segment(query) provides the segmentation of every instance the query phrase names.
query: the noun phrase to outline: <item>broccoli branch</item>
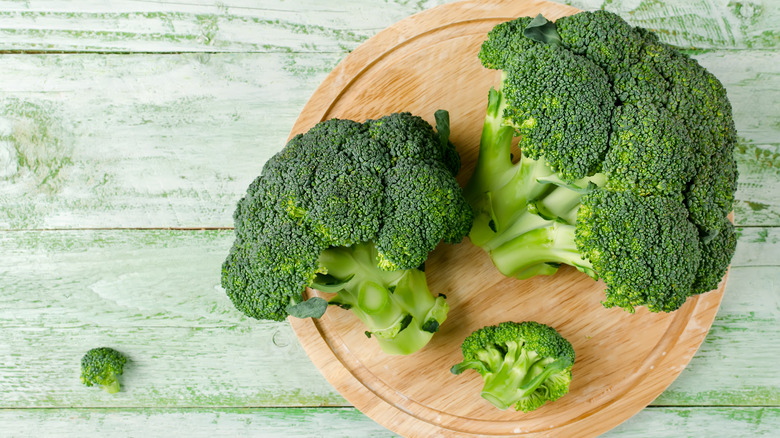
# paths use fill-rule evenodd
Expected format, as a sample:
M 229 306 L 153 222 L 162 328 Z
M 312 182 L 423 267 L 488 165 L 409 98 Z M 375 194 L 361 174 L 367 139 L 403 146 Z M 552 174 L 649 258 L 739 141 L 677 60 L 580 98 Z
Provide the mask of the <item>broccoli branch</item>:
M 337 294 L 329 303 L 352 311 L 368 328 L 366 335 L 375 337 L 384 351 L 390 354 L 409 354 L 418 350 L 427 344 L 446 318 L 448 306 L 443 296 L 434 297 L 429 290 L 424 272 L 418 269 L 390 271 L 382 270 L 378 265 L 378 252 L 373 244 L 366 243 L 348 247 L 334 247 L 324 250 L 320 257 L 320 264 L 327 273 L 318 275 L 311 286 L 318 290 Z
M 560 264 L 568 264 L 596 279 L 596 274 L 589 262 L 582 258 L 575 242 L 575 224 L 582 195 L 605 183 L 606 177 L 601 173 L 569 183 L 562 181 L 544 161 L 521 156 L 513 164 L 512 142 L 517 130 L 504 115 L 506 100 L 501 90 L 491 89 L 480 143 L 480 151 L 475 171 L 463 193 L 474 209 L 475 219 L 469 236 L 472 242 L 489 252 L 497 268 L 505 275 L 524 279 L 539 275 L 550 275 L 556 272 Z

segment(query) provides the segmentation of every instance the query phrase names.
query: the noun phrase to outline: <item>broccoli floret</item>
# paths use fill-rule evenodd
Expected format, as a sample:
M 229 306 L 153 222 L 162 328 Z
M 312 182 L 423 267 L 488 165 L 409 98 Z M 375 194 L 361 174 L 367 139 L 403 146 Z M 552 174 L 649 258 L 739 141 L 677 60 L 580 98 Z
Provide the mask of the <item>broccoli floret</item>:
M 570 343 L 551 327 L 536 322 L 528 321 L 520 323 L 504 322 L 496 326 L 487 326 L 475 331 L 462 342 L 463 361 L 451 368 L 451 372 L 457 375 L 468 369 L 475 369 L 484 378 L 484 386 L 480 395 L 495 406 L 503 410 L 513 406 L 518 410 L 528 412 L 537 409 L 548 401 L 555 401 L 567 393 L 572 377 L 571 370 L 575 360 L 575 352 Z
M 611 76 L 635 63 L 644 44 L 643 34 L 637 32 L 621 18 L 615 14 L 602 10 L 591 12 L 583 12 L 558 19 L 555 23 L 563 45 L 573 53 L 589 59 Z
M 578 214 L 575 235 L 576 246 L 608 286 L 604 303 L 606 307 L 617 306 L 632 312 L 635 306 L 646 306 L 648 310 L 655 312 L 677 310 L 691 293 L 692 286 L 701 258 L 698 233 L 695 226 L 687 220 L 687 213 L 680 199 L 658 195 L 640 196 L 630 192 L 611 191 L 597 189 L 583 198 Z
M 113 394 L 119 392 L 120 388 L 118 377 L 123 374 L 123 368 L 127 361 L 126 357 L 114 349 L 106 347 L 100 347 L 88 351 L 81 359 L 81 382 L 88 387 L 95 385 L 99 386 L 108 393 Z
M 695 171 L 695 163 L 691 159 L 694 155 L 686 127 L 680 120 L 667 110 L 661 107 L 626 104 L 614 108 L 610 146 L 603 163 L 603 171 L 608 178 L 607 187 L 616 190 L 630 190 L 642 195 L 681 193 Z
M 723 84 L 692 59 L 660 41 L 651 31 L 630 26 L 614 13 L 601 11 L 576 14 L 551 23 L 542 17 L 525 17 L 496 26 L 488 35 L 479 56 L 485 67 L 501 70 L 501 87 L 490 90 L 477 163 L 464 192 L 476 216 L 469 236 L 472 243 L 488 251 L 501 273 L 521 279 L 554 273 L 565 263 L 607 284 L 605 306 L 619 306 L 631 312 L 638 305 L 653 311 L 673 311 L 683 304 L 688 296 L 716 287 L 734 251 L 728 245 L 730 229 L 723 224 L 732 206 L 738 177 L 733 151 L 737 136 Z M 512 143 L 517 137 L 521 156 L 512 156 Z M 725 244 L 713 244 L 723 232 Z
M 714 237 L 710 239 L 702 239 L 700 243 L 701 259 L 693 286 L 693 293 L 697 294 L 706 292 L 716 288 L 725 274 L 731 259 L 735 251 L 737 240 L 735 230 L 731 222 L 724 218 L 722 221 L 722 227 Z
M 538 44 L 512 58 L 504 72 L 502 91 L 505 97 L 502 117 L 505 123 L 511 124 L 520 138 L 519 146 L 525 155 L 534 159 L 543 158 L 547 164 L 565 180 L 579 179 L 598 170 L 608 145 L 609 122 L 614 99 L 606 74 L 588 59 L 576 55 L 556 45 Z
M 406 113 L 397 113 L 363 123 L 347 120 L 332 119 L 319 123 L 306 133 L 292 138 L 283 150 L 270 159 L 238 205 L 234 215 L 236 240 L 222 267 L 222 284 L 235 306 L 249 317 L 280 321 L 289 316 L 321 316 L 328 304 L 317 298 L 303 301 L 306 286 L 338 294 L 330 303 L 351 309 L 366 325 L 385 351 L 395 354 L 408 354 L 424 346 L 447 316 L 447 306 L 442 297 L 434 298 L 429 290 L 421 267 L 439 242 L 457 243 L 468 233 L 474 216 L 455 179 L 461 162 L 449 138 L 449 122 L 445 111 L 436 113 L 438 132 L 422 118 Z

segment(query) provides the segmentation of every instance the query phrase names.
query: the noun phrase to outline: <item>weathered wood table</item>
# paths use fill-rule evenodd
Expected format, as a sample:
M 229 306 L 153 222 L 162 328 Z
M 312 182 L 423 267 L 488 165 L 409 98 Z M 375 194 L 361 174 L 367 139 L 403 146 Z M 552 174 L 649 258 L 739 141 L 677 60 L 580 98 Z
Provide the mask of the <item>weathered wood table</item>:
M 84 1 L 0 0 L 0 436 L 152 436 L 385 437 L 394 435 L 350 406 L 323 378 L 304 353 L 287 323 L 258 322 L 241 316 L 219 288 L 219 267 L 233 240 L 231 215 L 235 204 L 267 159 L 281 148 L 302 106 L 327 73 L 351 50 L 383 28 L 411 14 L 447 1 L 366 0 Z M 722 305 L 706 341 L 673 385 L 644 410 L 606 435 L 615 437 L 776 436 L 780 426 L 780 170 L 780 1 L 774 0 L 736 1 L 576 0 L 571 5 L 588 10 L 603 8 L 620 13 L 631 23 L 658 30 L 665 41 L 691 50 L 695 58 L 719 77 L 728 90 L 740 136 L 738 158 L 740 177 L 735 213 L 740 238 Z M 113 346 L 130 356 L 122 392 L 114 396 L 80 385 L 78 363 L 85 350 L 100 345 Z

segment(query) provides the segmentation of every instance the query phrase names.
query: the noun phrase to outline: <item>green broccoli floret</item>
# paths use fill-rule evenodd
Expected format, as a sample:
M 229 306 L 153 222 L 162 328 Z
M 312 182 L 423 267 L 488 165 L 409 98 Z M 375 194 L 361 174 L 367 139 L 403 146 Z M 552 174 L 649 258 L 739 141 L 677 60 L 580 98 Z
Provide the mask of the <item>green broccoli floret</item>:
M 81 382 L 85 385 L 89 387 L 97 385 L 107 392 L 111 394 L 119 392 L 120 388 L 118 377 L 123 374 L 123 368 L 127 361 L 126 357 L 114 349 L 106 347 L 102 347 L 89 350 L 81 359 Z
M 442 296 L 435 298 L 429 291 L 422 266 L 438 242 L 457 243 L 468 233 L 474 216 L 455 179 L 460 166 L 459 157 L 449 139 L 449 120 L 445 110 L 436 113 L 438 133 L 422 118 L 406 113 L 397 113 L 364 123 L 335 119 L 319 123 L 306 133 L 296 136 L 277 154 L 266 163 L 261 174 L 250 186 L 245 197 L 239 202 L 234 215 L 236 240 L 222 268 L 222 285 L 237 308 L 250 317 L 280 321 L 289 316 L 321 316 L 328 303 L 318 298 L 303 301 L 305 287 L 338 294 L 329 303 L 350 309 L 366 324 L 368 333 L 377 338 L 384 351 L 394 354 L 409 354 L 423 347 L 446 318 L 448 307 Z
M 700 242 L 701 261 L 696 275 L 696 279 L 693 285 L 693 293 L 697 294 L 706 292 L 716 288 L 725 274 L 729 263 L 735 251 L 737 239 L 734 227 L 731 222 L 724 218 L 722 221 L 722 228 L 712 239 L 702 239 Z
M 708 244 L 720 234 L 732 232 L 723 224 L 732 207 L 738 177 L 733 152 L 737 137 L 726 93 L 719 81 L 692 59 L 660 41 L 651 31 L 632 27 L 615 14 L 601 11 L 580 13 L 551 23 L 542 17 L 524 17 L 497 26 L 488 35 L 479 56 L 485 67 L 502 71 L 501 87 L 490 90 L 476 167 L 464 192 L 476 216 L 469 237 L 473 243 L 488 251 L 500 272 L 520 279 L 555 273 L 561 264 L 567 264 L 607 284 L 605 306 L 618 306 L 633 312 L 636 306 L 645 306 L 652 311 L 674 311 L 691 295 L 716 287 L 727 267 L 734 249 L 727 244 Z M 518 136 L 520 156 L 512 155 L 512 141 Z
M 503 410 L 511 406 L 524 412 L 532 411 L 540 407 L 548 401 L 554 401 L 567 394 L 572 377 L 571 370 L 575 360 L 575 353 L 572 345 L 554 329 L 546 325 L 531 321 L 521 322 L 503 322 L 496 326 L 487 326 L 475 331 L 462 342 L 463 361 L 451 368 L 451 372 L 457 375 L 468 369 L 475 369 L 484 378 L 484 387 L 480 395 L 495 406 Z

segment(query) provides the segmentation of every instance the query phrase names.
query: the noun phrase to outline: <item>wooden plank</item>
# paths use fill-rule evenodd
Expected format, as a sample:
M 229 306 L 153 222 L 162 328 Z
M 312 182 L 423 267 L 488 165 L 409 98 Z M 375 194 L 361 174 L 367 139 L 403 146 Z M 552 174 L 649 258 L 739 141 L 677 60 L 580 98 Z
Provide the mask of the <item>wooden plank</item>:
M 703 436 L 726 437 L 758 437 L 765 436 L 770 437 L 775 434 L 780 423 L 780 408 L 775 407 L 759 408 L 715 407 L 687 408 L 661 407 L 646 409 L 601 437 L 606 438 L 623 438 L 662 437 L 673 438 Z
M 184 409 L 148 408 L 142 409 L 26 409 L 0 410 L 0 427 L 8 438 L 44 437 L 77 438 L 101 434 L 127 436 L 177 436 L 185 426 L 189 438 L 232 438 L 238 436 L 252 436 L 282 438 L 323 437 L 364 438 L 397 436 L 352 408 L 288 408 L 264 409 L 206 408 Z M 687 408 L 660 407 L 645 409 L 616 428 L 602 435 L 603 438 L 678 438 L 682 436 L 722 436 L 747 437 L 773 436 L 780 427 L 780 407 L 749 407 L 737 408 L 715 407 Z
M 776 406 L 780 404 L 780 375 L 777 371 L 777 360 L 780 356 L 780 344 L 774 341 L 780 334 L 777 322 L 780 318 L 780 297 L 777 286 L 779 273 L 777 267 L 768 268 L 754 267 L 736 267 L 731 270 L 723 300 L 717 316 L 707 336 L 694 357 L 675 382 L 652 403 L 659 405 L 755 405 Z
M 234 206 L 267 159 L 283 146 L 295 118 L 314 87 L 339 59 L 332 55 L 303 56 L 288 54 L 239 55 L 106 56 L 98 55 L 0 55 L 0 202 L 4 206 L 0 215 L 1 228 L 88 227 L 231 226 Z
M 304 353 L 287 323 L 260 322 L 243 317 L 231 304 L 219 287 L 219 267 L 233 239 L 232 231 L 119 230 L 0 232 L 0 334 L 0 407 L 191 406 L 341 406 L 347 403 L 323 378 Z M 654 403 L 668 405 L 734 404 L 780 405 L 780 383 L 775 364 L 780 354 L 780 345 L 765 340 L 778 338 L 780 311 L 777 300 L 780 229 L 743 229 L 722 305 L 708 338 L 681 377 Z M 82 386 L 78 380 L 78 360 L 87 349 L 107 344 L 127 353 L 132 361 L 125 377 L 125 391 L 115 397 Z
M 277 438 L 332 437 L 357 438 L 387 438 L 396 436 L 353 408 L 330 408 L 228 409 L 211 407 L 192 409 L 58 409 L 32 410 L 26 409 L 0 410 L 0 427 L 7 438 L 52 437 L 122 436 L 135 437 L 143 436 L 162 437 L 180 436 L 184 430 L 187 437 L 196 438 L 272 437 Z
M 399 0 L 348 0 L 336 2 L 325 0 L 308 0 L 304 2 L 235 0 L 227 1 L 199 0 L 182 2 L 172 1 L 138 1 L 126 0 L 107 2 L 95 0 L 64 3 L 50 0 L 14 1 L 0 0 L 0 35 L 3 50 L 28 51 L 168 52 L 303 52 L 314 53 L 351 51 L 361 42 L 388 25 L 421 10 L 448 1 L 435 0 L 424 3 Z
M 453 0 L 408 1 L 404 0 L 349 0 L 336 2 L 325 0 L 308 0 L 304 2 L 235 0 L 229 1 L 198 0 L 184 2 L 127 0 L 107 2 L 96 0 L 63 3 L 52 0 L 2 0 L 0 4 L 0 50 L 27 51 L 174 52 L 299 52 L 320 53 L 327 51 L 344 53 L 351 50 L 378 31 L 412 14 Z M 770 48 L 778 45 L 776 24 L 780 14 L 769 0 L 746 2 L 713 2 L 705 0 L 654 2 L 587 0 L 566 1 L 579 9 L 591 10 L 604 8 L 620 14 L 632 24 L 654 29 L 663 34 L 666 41 L 684 47 L 711 48 Z
M 0 316 L 3 327 L 62 327 L 69 328 L 91 325 L 103 327 L 241 327 L 245 329 L 254 326 L 254 321 L 237 311 L 220 288 L 220 268 L 233 242 L 233 232 L 229 230 L 196 232 L 155 230 L 141 231 L 114 231 L 0 232 L 3 257 L 0 261 L 0 275 L 3 279 Z
M 0 204 L 0 229 L 115 227 L 182 227 L 231 226 L 233 207 L 267 159 L 282 147 L 297 115 L 317 85 L 339 60 L 339 54 L 292 54 L 82 55 L 0 55 Z M 780 70 L 772 51 L 722 51 L 696 55 L 723 80 L 730 94 L 743 143 L 738 154 L 741 175 L 735 219 L 742 225 L 780 225 L 780 200 L 772 194 L 780 192 L 780 143 L 780 128 L 775 119 L 780 101 Z
M 90 325 L 105 327 L 163 326 L 178 327 L 252 327 L 256 321 L 246 317 L 235 309 L 220 288 L 220 267 L 233 241 L 233 233 L 229 230 L 207 231 L 130 230 L 118 231 L 75 231 L 0 232 L 0 276 L 3 280 L 0 290 L 0 320 L 3 327 L 56 327 L 69 328 Z M 748 295 L 741 291 L 743 284 L 758 281 L 757 291 L 765 291 L 769 300 L 773 291 L 769 282 L 778 275 L 772 271 L 780 264 L 780 229 L 774 228 L 742 229 L 725 300 L 728 304 L 736 296 L 745 298 L 734 303 L 734 312 L 747 316 L 753 311 L 777 311 L 771 307 L 759 306 L 753 301 L 756 291 Z M 739 274 L 756 268 L 762 274 L 755 278 Z
M 655 30 L 662 34 L 664 41 L 682 47 L 709 48 L 773 48 L 778 46 L 780 34 L 776 25 L 780 16 L 780 10 L 774 0 L 756 0 L 745 2 L 736 2 L 697 0 L 669 1 L 606 0 L 564 0 L 567 4 L 586 10 L 605 9 L 619 14 L 632 24 Z
M 178 327 L 156 326 L 153 321 L 163 317 L 149 315 L 150 323 L 136 327 L 120 327 L 87 325 L 70 328 L 54 328 L 32 324 L 28 327 L 2 327 L 3 341 L 0 345 L 0 406 L 6 408 L 45 407 L 170 407 L 215 406 L 238 407 L 287 406 L 339 406 L 347 404 L 342 397 L 328 385 L 306 356 L 286 323 L 263 322 L 231 327 Z M 129 360 L 121 380 L 122 390 L 113 396 L 95 387 L 87 388 L 80 381 L 79 361 L 87 350 L 102 346 L 109 346 L 125 354 Z

